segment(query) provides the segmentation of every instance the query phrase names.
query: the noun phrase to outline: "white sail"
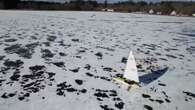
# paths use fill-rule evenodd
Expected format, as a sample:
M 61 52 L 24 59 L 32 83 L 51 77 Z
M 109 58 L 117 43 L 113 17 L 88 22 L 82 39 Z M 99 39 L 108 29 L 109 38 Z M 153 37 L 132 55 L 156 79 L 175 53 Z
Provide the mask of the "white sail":
M 132 80 L 136 82 L 140 82 L 139 81 L 137 70 L 135 59 L 132 53 L 132 51 L 130 51 L 127 63 L 124 75 L 124 79 L 125 78 L 129 80 Z

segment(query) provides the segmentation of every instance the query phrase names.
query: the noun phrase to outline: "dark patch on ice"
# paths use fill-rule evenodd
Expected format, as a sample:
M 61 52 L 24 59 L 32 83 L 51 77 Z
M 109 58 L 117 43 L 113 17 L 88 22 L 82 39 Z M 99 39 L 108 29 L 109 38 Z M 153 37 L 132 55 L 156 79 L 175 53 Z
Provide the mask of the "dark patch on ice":
M 156 58 L 151 58 L 147 57 L 149 58 L 143 59 L 144 64 L 145 63 L 146 64 L 150 64 L 154 63 L 158 61 Z
M 103 99 L 98 97 L 96 99 L 99 101 L 103 101 Z
M 59 55 L 62 56 L 66 56 L 66 54 L 62 52 L 59 52 Z
M 47 40 L 51 42 L 55 41 L 57 37 L 56 36 L 48 35 Z
M 144 53 L 144 54 L 149 55 L 150 55 L 150 52 L 152 51 L 148 50 L 145 52 Z
M 92 77 L 96 79 L 98 78 L 106 81 L 111 81 L 111 79 L 107 77 L 103 76 L 96 76 L 88 72 L 84 74 L 88 75 L 86 76 Z
M 109 96 L 105 93 L 100 91 L 96 91 L 98 92 L 94 93 L 94 96 L 104 98 L 109 98 Z
M 31 50 L 38 46 L 39 44 L 39 42 L 34 42 L 36 43 L 33 43 L 25 45 L 25 47 Z
M 142 44 L 143 47 L 145 47 L 150 50 L 156 50 L 157 45 L 153 44 Z
M 175 58 L 173 59 L 178 58 L 176 56 L 168 54 L 165 55 L 170 58 Z
M 154 102 L 154 101 L 160 104 L 164 103 L 164 101 L 160 99 L 155 99 L 149 98 L 150 101 Z M 165 101 L 168 103 L 170 103 L 170 100 L 167 98 L 165 98 Z
M 40 84 L 39 80 L 36 80 L 36 81 L 28 83 L 24 82 L 24 84 L 22 84 L 23 90 L 30 93 L 36 93 L 40 91 L 40 90 L 45 88 L 45 85 L 41 84 Z
M 36 65 L 34 66 L 30 66 L 29 69 L 31 73 L 32 74 L 26 74 L 21 76 L 21 80 L 18 82 L 21 84 L 22 90 L 24 92 L 20 92 L 19 95 L 18 99 L 22 101 L 23 100 L 27 98 L 25 97 L 29 97 L 31 93 L 36 93 L 40 91 L 41 90 L 45 89 L 46 85 L 47 85 L 51 86 L 53 81 L 54 81 L 54 77 L 55 73 L 49 72 L 46 71 L 46 67 L 42 65 Z
M 45 97 L 42 97 L 42 99 L 45 99 Z
M 166 86 L 166 84 L 160 83 L 157 84 L 161 86 Z
M 151 72 L 153 73 L 146 74 L 139 77 L 141 83 L 148 84 L 152 82 L 160 77 L 167 72 L 168 68 L 168 67 L 158 70 L 154 71 Z
M 83 53 L 87 52 L 84 50 L 78 50 L 78 53 L 77 54 Z
M 103 58 L 103 54 L 100 52 L 99 52 L 95 54 L 98 58 L 98 59 L 102 59 Z
M 179 56 L 184 57 L 186 57 L 182 54 L 178 54 Z
M 36 42 L 37 43 L 26 44 L 28 45 L 23 46 L 20 44 L 11 45 L 11 46 L 4 48 L 5 52 L 9 54 L 13 54 L 13 53 L 17 54 L 21 57 L 28 58 L 29 60 L 32 56 L 34 52 L 34 49 L 40 44 Z
M 88 70 L 92 69 L 91 68 L 91 65 L 90 64 L 86 64 L 84 68 Z
M 19 94 L 18 100 L 22 101 L 29 97 L 30 97 L 30 93 L 26 93 L 22 92 Z
M 10 68 L 14 68 L 15 69 L 23 65 L 25 63 L 23 61 L 19 60 L 14 61 L 6 60 L 5 60 L 3 64 L 7 67 Z
M 171 48 L 165 48 L 167 49 L 163 49 L 168 52 L 173 51 L 175 51 L 179 49 Z
M 114 90 L 106 90 L 96 89 L 96 93 L 95 91 L 94 96 L 101 98 L 103 98 L 116 97 L 117 96 L 117 92 Z
M 43 42 L 44 45 L 48 47 L 50 46 L 50 42 Z
M 119 109 L 123 109 L 124 105 L 124 103 L 122 102 L 118 102 L 120 103 L 115 103 L 115 107 Z
M 160 58 L 158 59 L 165 61 L 169 61 L 165 58 Z
M 48 78 L 46 79 L 50 79 L 48 80 L 52 81 L 54 80 L 55 73 L 51 72 L 45 72 L 48 74 Z
M 124 105 L 124 103 L 121 99 L 120 97 L 119 99 L 117 92 L 114 90 L 106 90 L 96 89 L 94 95 L 98 101 L 102 102 L 107 100 L 108 99 L 112 99 L 113 103 L 114 101 L 114 106 L 118 109 L 123 109 Z M 106 108 L 108 107 L 106 106 L 105 106 Z
M 127 62 L 127 58 L 125 57 L 123 57 L 121 61 L 121 63 L 122 63 L 126 64 Z
M 187 101 L 187 102 L 192 100 L 192 98 L 190 97 L 185 96 L 185 101 Z
M 142 65 L 141 64 L 137 64 L 136 66 L 138 69 L 142 69 Z
M 58 42 L 60 46 L 65 46 L 64 41 L 62 40 Z
M 147 22 L 145 23 L 149 22 L 148 23 L 153 21 L 147 21 L 145 20 L 146 21 L 142 20 L 141 21 L 139 20 L 134 22 L 142 23 L 143 21 L 143 23 Z
M 65 66 L 64 62 L 53 62 L 54 65 L 58 67 L 65 67 Z
M 78 90 L 74 88 L 67 88 L 66 91 L 69 92 L 76 92 Z
M 154 87 L 154 86 L 149 88 L 151 89 L 150 90 L 155 92 L 159 89 Z
M 169 97 L 164 90 L 163 92 L 162 90 L 163 95 L 167 98 L 169 98 Z
M 195 51 L 195 46 L 191 46 L 185 49 L 191 54 L 193 54 Z
M 28 68 L 34 73 L 37 72 L 41 70 L 44 70 L 45 68 L 45 66 L 39 65 L 34 65 L 36 66 L 32 66 Z
M 112 68 L 108 67 L 104 67 L 103 70 L 105 71 L 112 72 L 114 70 Z
M 50 58 L 53 58 L 55 54 L 54 54 L 48 49 L 43 49 L 41 50 L 42 56 L 42 58 L 46 59 L 46 60 Z
M 73 69 L 68 69 L 71 71 L 75 73 L 79 72 L 80 67 Z
M 172 102 L 167 98 L 165 98 L 165 101 L 168 103 Z
M 79 56 L 74 56 L 77 58 L 81 59 L 83 57 Z
M 149 100 L 153 102 L 155 100 L 151 98 Z
M 21 77 L 19 69 L 16 69 L 13 74 L 10 78 L 10 80 L 15 81 L 19 81 L 20 75 Z
M 107 77 L 103 76 L 98 77 L 103 80 L 110 81 L 111 81 L 111 79 Z
M 4 59 L 5 57 L 6 56 L 1 56 L 0 54 L 0 61 Z
M 146 72 L 146 70 L 144 69 L 138 69 L 138 72 Z
M 2 83 L 7 80 L 3 79 L 0 79 L 0 86 L 2 86 Z M 1 77 L 0 76 L 0 78 L 1 78 Z
M 21 96 L 17 98 L 20 100 L 21 101 L 25 99 L 26 98 Z
M 159 99 L 154 100 L 160 104 L 164 103 L 164 101 Z
M 70 39 L 74 42 L 79 42 L 79 39 Z
M 161 56 L 163 54 L 156 52 L 155 53 L 156 55 Z
M 79 92 L 84 93 L 88 92 L 87 91 L 87 89 L 82 89 L 80 90 L 79 91 Z
M 189 96 L 193 98 L 195 98 L 195 94 L 191 92 L 185 91 L 182 92 L 187 95 L 188 96 Z
M 7 71 L 11 68 L 6 67 L 2 67 L 1 66 L 0 71 L 2 74 L 6 74 L 6 70 Z
M 118 97 L 114 97 L 113 100 L 114 101 L 122 101 L 122 99 Z
M 44 29 L 48 29 L 47 28 L 46 26 L 44 26 L 40 28 Z
M 110 90 L 110 92 L 109 96 L 115 97 L 116 95 L 117 97 L 117 92 L 114 90 Z
M 109 108 L 108 105 L 100 105 L 100 107 L 104 110 L 115 110 L 113 108 Z
M 158 23 L 162 23 L 165 24 L 163 23 L 174 24 L 183 24 L 185 22 L 156 22 Z
M 116 74 L 115 77 L 117 77 L 122 78 L 123 76 L 123 74 Z
M 0 39 L 5 38 L 9 38 L 11 36 L 9 34 L 5 34 L 5 35 L 0 36 Z
M 75 80 L 75 81 L 78 85 L 82 85 L 83 83 L 83 81 L 78 79 Z
M 195 34 L 191 34 L 183 33 L 178 33 L 181 35 L 185 35 L 191 37 L 195 37 Z
M 59 45 L 65 48 L 66 49 L 72 46 L 70 45 L 72 44 L 65 44 L 63 43 L 65 42 L 61 41 L 60 40 Z
M 14 42 L 18 40 L 16 39 L 6 39 L 3 41 L 8 42 Z
M 88 75 L 86 76 L 93 77 L 94 75 L 88 72 L 84 74 Z
M 142 94 L 142 97 L 145 98 L 150 98 L 151 96 L 147 94 Z
M 152 107 L 148 105 L 144 105 L 144 108 L 148 110 L 153 110 L 153 108 Z
M 74 88 L 71 84 L 67 84 L 67 82 L 63 82 L 58 84 L 57 85 L 56 94 L 60 96 L 66 96 L 66 93 L 64 92 L 73 92 L 77 94 L 78 95 L 81 93 L 85 93 L 88 91 L 85 89 L 80 89 Z
M 104 49 L 108 51 L 116 51 L 113 49 L 108 47 L 100 46 L 96 46 L 96 48 L 100 48 Z
M 5 93 L 7 92 L 3 93 L 3 95 L 1 95 L 1 98 L 8 99 L 6 98 L 14 97 L 16 94 L 16 92 L 12 93 Z
M 21 48 L 21 44 L 14 44 L 16 45 L 12 45 L 3 49 L 7 52 L 6 53 L 12 54 L 13 53 L 18 53 L 19 49 Z
M 37 37 L 33 36 L 29 36 L 32 38 L 30 39 L 37 40 Z

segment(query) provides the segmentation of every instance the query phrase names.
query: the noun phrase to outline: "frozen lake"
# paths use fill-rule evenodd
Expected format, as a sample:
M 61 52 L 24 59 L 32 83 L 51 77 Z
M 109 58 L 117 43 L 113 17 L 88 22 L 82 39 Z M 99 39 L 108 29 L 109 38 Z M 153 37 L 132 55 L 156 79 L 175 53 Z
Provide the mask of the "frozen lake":
M 0 11 L 0 12 L 0 110 L 93 110 L 158 110 L 194 110 L 195 106 L 195 37 L 195 18 L 185 17 L 157 16 L 122 13 L 86 12 L 40 11 Z M 112 78 L 123 74 L 130 49 L 132 50 L 136 60 L 142 87 L 136 90 L 129 92 L 120 87 Z

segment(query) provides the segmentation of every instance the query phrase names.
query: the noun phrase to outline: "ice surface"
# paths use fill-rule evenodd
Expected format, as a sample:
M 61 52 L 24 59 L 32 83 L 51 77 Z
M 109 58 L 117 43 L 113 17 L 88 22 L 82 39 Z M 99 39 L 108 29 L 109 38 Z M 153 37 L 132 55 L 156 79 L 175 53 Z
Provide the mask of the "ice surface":
M 142 15 L 123 13 L 89 12 L 53 11 L 0 11 L 0 104 L 0 110 L 93 110 L 141 110 L 145 109 L 152 110 L 194 110 L 195 106 L 195 85 L 194 83 L 195 77 L 195 19 L 188 17 L 174 17 L 162 16 Z M 144 86 L 137 90 L 128 92 L 120 87 L 112 78 L 123 74 L 130 49 L 133 51 L 136 61 L 139 75 Z

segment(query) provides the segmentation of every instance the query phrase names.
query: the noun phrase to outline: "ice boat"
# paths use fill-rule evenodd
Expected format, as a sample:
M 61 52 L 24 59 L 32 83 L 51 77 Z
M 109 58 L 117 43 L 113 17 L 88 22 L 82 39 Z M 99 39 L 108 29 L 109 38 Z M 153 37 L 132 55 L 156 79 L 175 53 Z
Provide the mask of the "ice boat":
M 135 59 L 133 55 L 132 51 L 130 51 L 126 66 L 125 71 L 123 75 L 123 77 L 115 77 L 114 80 L 119 83 L 123 85 L 121 86 L 124 87 L 128 90 L 129 90 L 133 88 L 138 88 L 139 86 L 139 78 L 136 65 Z

